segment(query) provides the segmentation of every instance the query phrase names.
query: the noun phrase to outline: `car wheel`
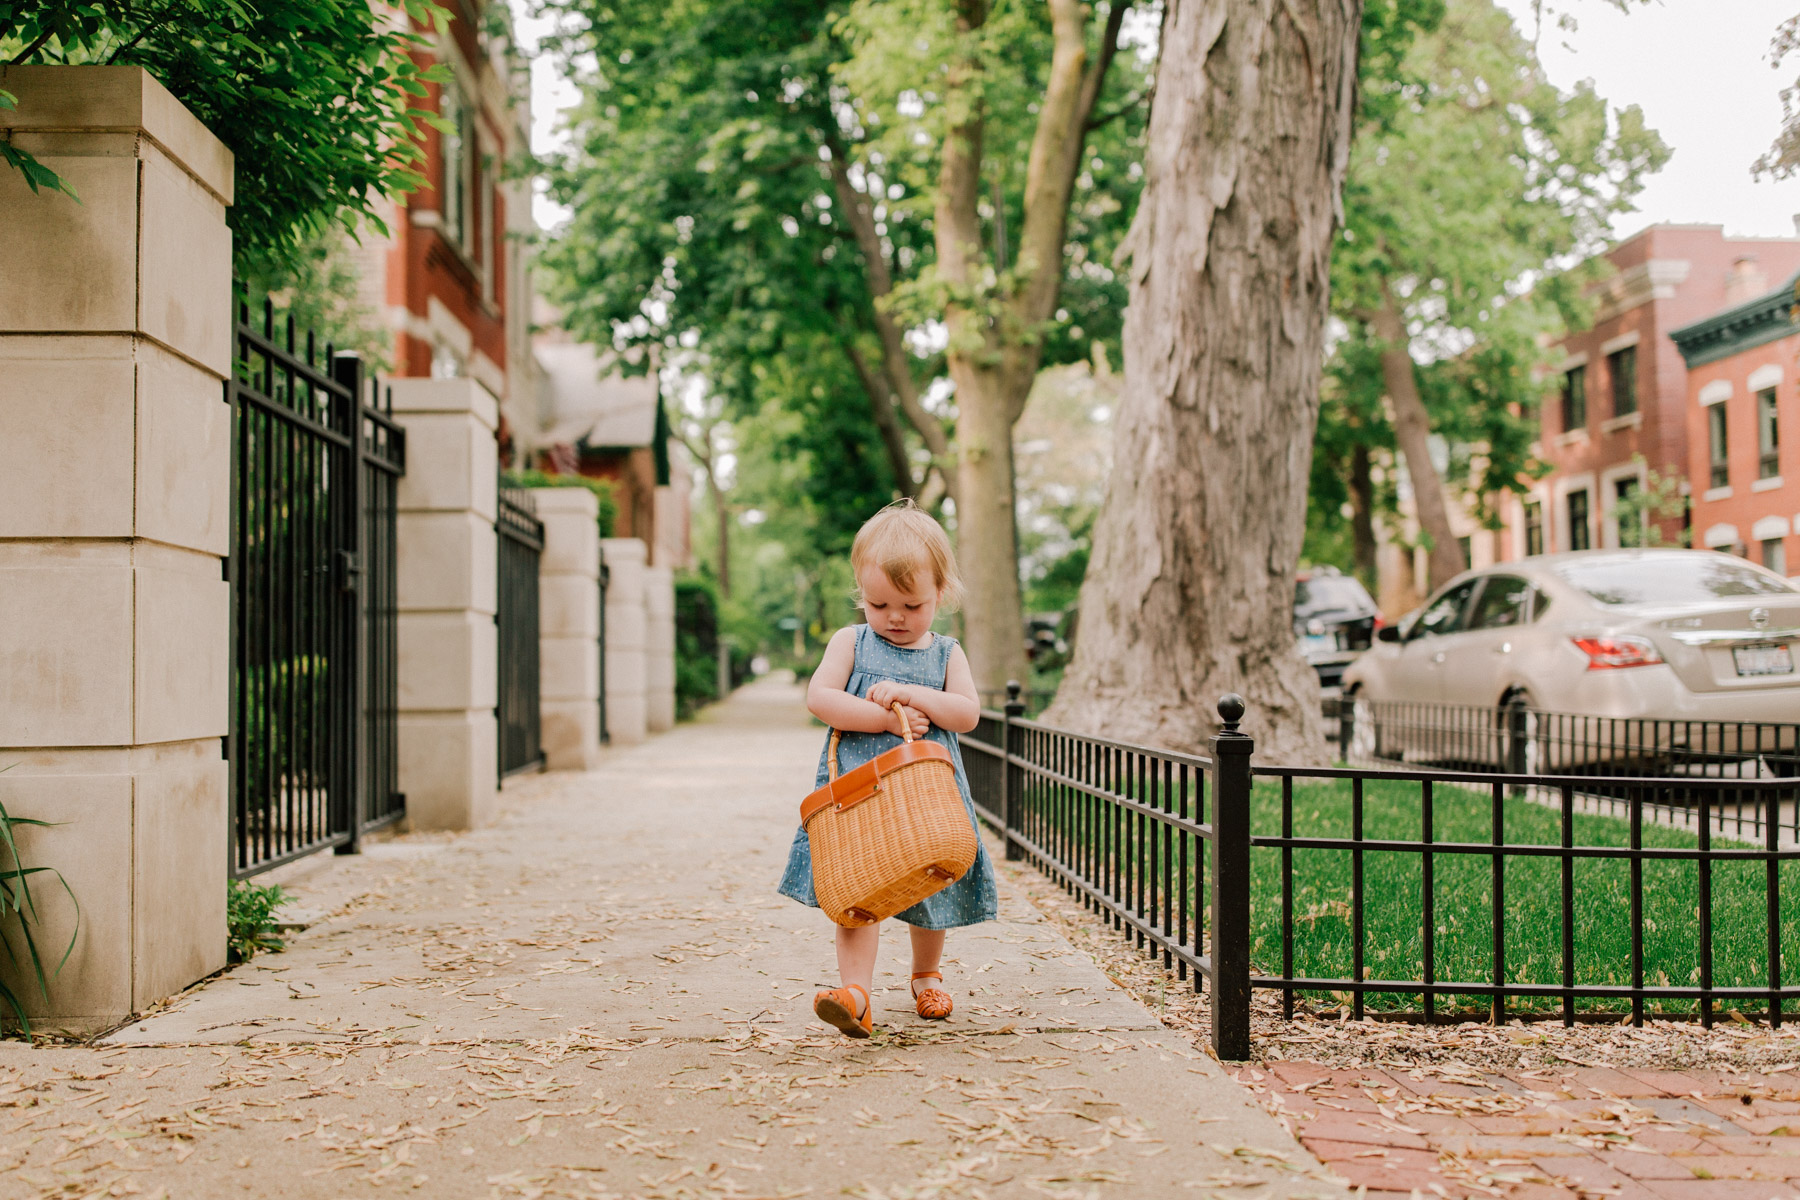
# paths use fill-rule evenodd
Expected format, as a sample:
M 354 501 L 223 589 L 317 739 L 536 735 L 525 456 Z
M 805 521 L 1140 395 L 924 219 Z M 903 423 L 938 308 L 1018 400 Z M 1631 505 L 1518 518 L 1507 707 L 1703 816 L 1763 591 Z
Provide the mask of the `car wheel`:
M 1539 775 L 1544 773 L 1544 759 L 1535 700 L 1528 692 L 1521 690 L 1510 693 L 1504 700 L 1499 710 L 1498 724 L 1505 752 L 1503 767 L 1506 773 L 1520 775 Z

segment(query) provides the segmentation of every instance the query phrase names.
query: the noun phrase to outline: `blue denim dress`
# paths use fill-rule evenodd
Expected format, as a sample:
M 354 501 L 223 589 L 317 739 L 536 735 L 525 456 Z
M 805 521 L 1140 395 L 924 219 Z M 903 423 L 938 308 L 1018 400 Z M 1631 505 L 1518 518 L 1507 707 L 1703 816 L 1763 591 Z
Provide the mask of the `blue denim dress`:
M 929 646 L 917 650 L 894 646 L 865 624 L 857 626 L 853 671 L 845 688 L 848 693 L 863 699 L 876 682 L 887 681 L 943 689 L 955 640 L 937 633 Z M 985 846 L 979 846 L 975 863 L 960 880 L 897 915 L 898 920 L 920 929 L 943 930 L 996 919 L 997 893 L 993 870 Z M 809 840 L 804 828 L 797 829 L 778 892 L 809 907 L 819 907 L 813 889 Z M 841 737 L 838 754 L 840 772 L 848 772 L 901 743 L 901 739 L 889 733 L 844 732 Z M 958 785 L 971 821 L 979 828 L 959 750 L 957 734 L 933 725 L 925 738 L 947 747 L 953 757 Z M 815 786 L 824 786 L 830 776 L 826 752 L 822 749 Z

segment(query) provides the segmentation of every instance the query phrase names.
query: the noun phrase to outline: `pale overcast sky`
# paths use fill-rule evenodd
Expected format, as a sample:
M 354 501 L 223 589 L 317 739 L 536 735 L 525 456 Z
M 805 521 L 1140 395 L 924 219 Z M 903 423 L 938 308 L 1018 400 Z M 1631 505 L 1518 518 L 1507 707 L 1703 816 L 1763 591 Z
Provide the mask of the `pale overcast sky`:
M 1623 237 L 1653 222 L 1722 224 L 1728 234 L 1747 236 L 1794 236 L 1794 214 L 1800 213 L 1800 180 L 1753 182 L 1749 167 L 1771 144 L 1781 122 L 1780 90 L 1800 76 L 1800 56 L 1793 57 L 1778 71 L 1771 67 L 1767 50 L 1780 22 L 1800 12 L 1800 0 L 1655 0 L 1624 15 L 1600 0 L 1565 0 L 1578 18 L 1578 29 L 1568 36 L 1546 28 L 1539 44 L 1540 57 L 1552 81 L 1565 88 L 1584 78 L 1593 80 L 1599 95 L 1614 105 L 1636 104 L 1674 152 L 1665 168 L 1651 179 L 1638 201 L 1639 212 L 1615 221 L 1615 231 Z M 1530 37 L 1530 0 L 1499 0 Z
M 1546 28 L 1538 49 L 1551 79 L 1564 88 L 1590 77 L 1602 97 L 1615 105 L 1637 104 L 1674 152 L 1667 166 L 1647 184 L 1637 212 L 1618 219 L 1614 228 L 1621 237 L 1657 221 L 1722 224 L 1727 233 L 1746 236 L 1793 236 L 1800 207 L 1800 180 L 1753 182 L 1749 167 L 1771 142 L 1781 121 L 1780 89 L 1800 75 L 1800 55 L 1777 71 L 1768 63 L 1769 42 L 1781 21 L 1800 12 L 1800 0 L 1656 0 L 1622 15 L 1603 0 L 1564 0 L 1579 18 L 1573 35 Z M 546 60 L 538 60 L 533 69 L 534 145 L 541 153 L 556 144 L 557 110 L 574 99 L 574 90 Z M 529 0 L 513 0 L 522 41 L 531 49 L 543 23 L 522 15 Z M 1530 0 L 1499 0 L 1530 36 Z M 535 214 L 546 228 L 562 215 L 540 197 Z

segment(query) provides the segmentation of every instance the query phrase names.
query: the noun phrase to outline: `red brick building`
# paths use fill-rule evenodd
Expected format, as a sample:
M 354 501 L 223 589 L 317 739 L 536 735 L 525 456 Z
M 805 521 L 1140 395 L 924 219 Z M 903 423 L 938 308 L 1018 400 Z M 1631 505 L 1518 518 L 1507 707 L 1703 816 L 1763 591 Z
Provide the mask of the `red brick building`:
M 1680 480 L 1689 477 L 1690 437 L 1687 366 L 1669 333 L 1767 290 L 1767 280 L 1784 279 L 1800 269 L 1800 239 L 1738 239 L 1725 237 L 1720 226 L 1655 225 L 1620 243 L 1605 255 L 1617 272 L 1598 288 L 1594 325 L 1559 342 L 1558 391 L 1543 407 L 1539 456 L 1553 468 L 1525 497 L 1511 502 L 1505 557 L 1636 543 L 1644 534 L 1631 522 L 1622 529 L 1616 514 L 1619 501 L 1647 485 L 1649 471 Z M 1675 541 L 1685 523 L 1679 516 L 1659 519 L 1663 541 Z
M 501 402 L 503 454 L 521 420 L 533 422 L 538 387 L 530 350 L 528 233 L 532 232 L 528 181 L 503 179 L 503 167 L 529 148 L 529 78 L 527 65 L 511 44 L 505 0 L 450 0 L 451 23 L 421 59 L 448 66 L 452 79 L 432 85 L 420 106 L 435 109 L 454 132 L 421 126 L 425 186 L 392 202 L 384 215 L 391 237 L 367 238 L 359 256 L 365 299 L 378 309 L 393 339 L 389 359 L 396 377 L 475 378 Z
M 1784 575 L 1800 572 L 1800 436 L 1800 380 L 1800 328 L 1792 318 L 1800 276 L 1789 276 L 1776 288 L 1671 333 L 1671 339 L 1687 365 L 1686 418 L 1694 545 L 1742 554 Z

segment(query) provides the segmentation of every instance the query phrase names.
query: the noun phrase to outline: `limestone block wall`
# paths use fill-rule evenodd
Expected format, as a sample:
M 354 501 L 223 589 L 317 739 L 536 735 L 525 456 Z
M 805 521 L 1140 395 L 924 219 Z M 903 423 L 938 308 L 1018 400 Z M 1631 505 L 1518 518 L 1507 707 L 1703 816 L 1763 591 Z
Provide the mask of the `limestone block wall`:
M 668 565 L 649 567 L 645 571 L 646 637 L 646 696 L 648 729 L 652 732 L 666 731 L 674 726 L 676 718 L 675 661 L 676 638 L 673 569 Z
M 407 471 L 399 483 L 397 529 L 399 718 L 399 788 L 407 796 L 407 820 L 414 829 L 470 829 L 491 819 L 497 792 L 497 629 L 497 399 L 471 379 L 398 379 L 391 381 L 394 417 L 407 431 Z
M 587 770 L 599 762 L 600 628 L 598 500 L 587 488 L 533 488 L 537 514 L 544 524 L 544 545 L 539 568 L 541 670 L 540 679 L 541 741 L 549 770 Z
M 16 170 L 0 170 L 0 761 L 0 800 L 11 814 L 58 823 L 19 832 L 23 858 L 61 872 L 80 905 L 79 938 L 47 1001 L 2 955 L 0 969 L 46 1027 L 78 1032 L 106 1026 L 221 968 L 226 961 L 227 772 L 220 739 L 228 732 L 229 592 L 221 561 L 230 552 L 231 422 L 221 383 L 231 367 L 231 153 L 145 71 L 134 67 L 0 67 L 0 88 L 17 95 L 18 109 L 0 112 L 0 134 L 69 180 L 82 198 L 29 191 Z M 74 905 L 41 875 L 32 888 L 45 920 L 36 937 L 53 966 L 77 921 Z
M 644 742 L 648 732 L 647 661 L 648 616 L 645 602 L 647 544 L 636 538 L 612 538 L 601 542 L 604 561 L 611 571 L 606 599 L 606 640 L 605 681 L 609 733 L 613 744 L 628 745 Z

